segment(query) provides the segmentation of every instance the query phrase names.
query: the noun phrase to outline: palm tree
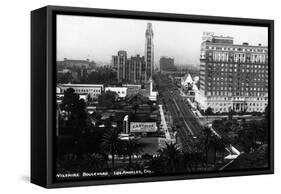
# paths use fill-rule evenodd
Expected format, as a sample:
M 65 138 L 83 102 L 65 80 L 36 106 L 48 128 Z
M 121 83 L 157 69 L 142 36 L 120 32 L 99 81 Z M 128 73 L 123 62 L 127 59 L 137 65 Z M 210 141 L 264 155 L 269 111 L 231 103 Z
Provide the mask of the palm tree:
M 181 153 L 179 146 L 175 143 L 170 143 L 170 144 L 166 142 L 165 145 L 165 147 L 160 150 L 159 151 L 160 157 L 162 157 L 166 160 L 168 168 L 169 167 L 171 168 L 169 169 L 173 172 L 177 171 L 176 170 L 176 164 L 178 160 Z
M 114 164 L 115 156 L 118 152 L 118 148 L 120 144 L 120 140 L 118 136 L 119 132 L 118 131 L 114 129 L 110 129 L 109 131 L 105 133 L 102 139 L 101 147 L 101 151 L 104 153 L 109 154 L 112 156 L 111 163 L 112 161 L 112 171 L 114 171 Z
M 128 160 L 129 164 L 128 167 L 130 168 L 131 166 L 131 162 L 133 154 L 134 155 L 140 154 L 142 151 L 142 144 L 140 144 L 138 140 L 134 139 L 131 139 L 123 141 L 123 147 L 122 151 L 124 155 L 128 156 Z

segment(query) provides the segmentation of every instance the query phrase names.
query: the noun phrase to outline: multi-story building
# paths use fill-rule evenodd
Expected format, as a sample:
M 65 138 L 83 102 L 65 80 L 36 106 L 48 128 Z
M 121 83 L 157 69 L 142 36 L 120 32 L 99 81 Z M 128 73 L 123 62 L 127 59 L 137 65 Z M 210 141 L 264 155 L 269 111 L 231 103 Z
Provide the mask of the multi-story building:
M 118 67 L 118 56 L 112 56 L 111 65 L 113 69 L 117 71 Z
M 153 37 L 152 24 L 148 23 L 145 35 L 145 56 L 141 56 L 139 55 L 133 56 L 130 58 L 127 57 L 127 52 L 125 51 L 118 51 L 118 53 L 116 56 L 112 56 L 112 66 L 116 68 L 117 72 L 117 79 L 119 82 L 134 83 L 147 83 L 150 78 L 152 77 L 154 66 L 154 56 L 153 41 Z
M 165 57 L 161 57 L 160 60 L 160 71 L 175 71 L 176 69 L 175 65 L 174 64 L 174 59 L 172 58 Z
M 210 106 L 214 112 L 227 112 L 231 110 L 238 112 L 263 112 L 268 103 L 268 48 L 260 44 L 257 46 L 249 45 L 248 43 L 238 44 L 234 44 L 234 37 L 215 36 L 209 33 L 208 37 L 204 37 L 201 47 L 200 64 L 199 89 L 196 95 L 195 99 L 203 110 L 206 110 Z
M 122 81 L 126 79 L 125 74 L 125 68 L 127 61 L 127 52 L 122 50 L 120 52 L 119 50 L 117 56 L 113 56 L 113 59 L 112 60 L 116 62 L 117 60 L 117 80 L 121 82 Z
M 129 66 L 128 68 L 130 73 L 129 74 L 129 79 L 128 79 L 130 83 L 143 83 L 147 80 L 145 80 L 146 76 L 145 65 L 145 59 L 142 55 L 142 58 L 140 55 L 136 55 L 136 56 L 130 58 L 130 60 L 128 60 L 128 64 Z
M 127 56 L 126 51 L 119 51 L 117 56 L 113 56 L 112 59 L 113 62 L 114 60 L 117 64 L 117 79 L 119 82 L 132 83 L 145 83 L 145 77 L 146 79 L 145 70 L 145 60 L 143 56 L 141 57 L 140 55 L 132 56 L 131 58 L 127 58 Z
M 154 69 L 154 52 L 153 35 L 152 24 L 150 23 L 148 23 L 145 35 L 145 55 L 146 73 L 146 81 L 150 79 L 152 77 Z

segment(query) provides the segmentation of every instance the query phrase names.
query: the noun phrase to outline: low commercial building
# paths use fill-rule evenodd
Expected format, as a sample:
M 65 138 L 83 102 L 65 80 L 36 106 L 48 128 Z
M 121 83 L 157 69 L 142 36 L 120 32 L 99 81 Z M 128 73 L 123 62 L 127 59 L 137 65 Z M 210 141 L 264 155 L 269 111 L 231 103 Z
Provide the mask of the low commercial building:
M 85 95 L 90 95 L 91 98 L 97 98 L 102 92 L 104 88 L 104 85 L 100 84 L 61 84 L 57 85 L 57 91 L 59 90 L 62 95 L 68 88 L 72 88 L 74 91 L 76 93 L 80 95 L 87 94 Z
M 64 58 L 64 60 L 62 61 L 57 61 L 57 65 L 62 67 L 68 68 L 79 67 L 92 68 L 96 67 L 96 63 L 94 61 L 90 61 L 89 59 L 84 60 L 70 59 Z
M 141 85 L 139 84 L 122 84 L 122 87 L 126 87 L 127 89 L 127 95 L 130 96 L 134 95 L 139 93 L 141 89 Z
M 118 97 L 121 98 L 125 98 L 127 95 L 127 87 L 105 87 L 105 92 L 107 91 L 111 91 L 117 93 Z

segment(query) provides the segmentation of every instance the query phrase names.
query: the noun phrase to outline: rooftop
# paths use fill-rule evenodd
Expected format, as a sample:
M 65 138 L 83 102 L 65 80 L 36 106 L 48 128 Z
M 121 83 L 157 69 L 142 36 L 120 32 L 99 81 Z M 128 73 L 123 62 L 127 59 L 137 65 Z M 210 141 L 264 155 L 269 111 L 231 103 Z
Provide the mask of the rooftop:
M 72 84 L 68 83 L 70 84 L 58 84 L 58 87 L 61 87 L 59 86 L 64 87 L 102 87 L 105 85 L 101 84 Z

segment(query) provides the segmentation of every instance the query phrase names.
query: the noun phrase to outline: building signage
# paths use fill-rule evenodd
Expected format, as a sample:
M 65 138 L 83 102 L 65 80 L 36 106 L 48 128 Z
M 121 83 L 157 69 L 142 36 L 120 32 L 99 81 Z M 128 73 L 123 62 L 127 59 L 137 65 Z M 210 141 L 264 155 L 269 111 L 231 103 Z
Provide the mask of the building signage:
M 156 122 L 131 122 L 130 125 L 130 132 L 156 132 L 157 130 Z

